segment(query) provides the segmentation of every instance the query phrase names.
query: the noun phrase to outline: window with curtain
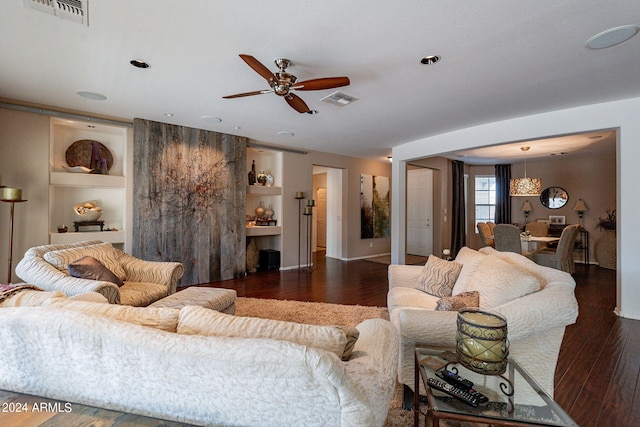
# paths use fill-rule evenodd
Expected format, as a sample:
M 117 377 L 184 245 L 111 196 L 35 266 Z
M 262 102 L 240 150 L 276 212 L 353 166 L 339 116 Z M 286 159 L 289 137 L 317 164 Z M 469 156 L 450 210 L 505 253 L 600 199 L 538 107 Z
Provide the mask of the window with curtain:
M 479 222 L 495 222 L 496 192 L 496 181 L 495 176 L 475 176 L 475 226 Z

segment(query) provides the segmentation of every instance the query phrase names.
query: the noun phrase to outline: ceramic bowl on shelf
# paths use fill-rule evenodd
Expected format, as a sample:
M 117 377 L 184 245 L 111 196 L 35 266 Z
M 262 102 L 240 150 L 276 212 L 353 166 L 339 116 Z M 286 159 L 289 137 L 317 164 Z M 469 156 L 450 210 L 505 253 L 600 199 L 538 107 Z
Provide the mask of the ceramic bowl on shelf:
M 99 219 L 102 214 L 102 208 L 98 206 L 96 201 L 87 201 L 75 205 L 73 209 L 75 213 L 79 218 L 78 221 L 86 222 L 95 221 Z

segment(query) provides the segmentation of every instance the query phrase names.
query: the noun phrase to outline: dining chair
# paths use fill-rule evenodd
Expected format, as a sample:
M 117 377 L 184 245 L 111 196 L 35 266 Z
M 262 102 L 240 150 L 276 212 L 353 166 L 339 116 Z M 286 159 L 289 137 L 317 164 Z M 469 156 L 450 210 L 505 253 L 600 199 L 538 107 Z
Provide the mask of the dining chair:
M 489 226 L 484 222 L 478 222 L 477 224 L 477 228 L 481 238 L 483 246 L 492 246 L 493 248 L 494 244 L 493 233 L 491 233 Z
M 547 223 L 541 222 L 532 222 L 525 225 L 525 232 L 528 232 L 531 236 L 540 237 L 547 237 L 549 232 Z M 545 248 L 549 246 L 548 244 L 540 241 L 535 249 L 540 249 Z
M 527 223 L 524 230 L 529 232 L 531 236 L 544 237 L 548 236 L 548 225 L 543 222 L 530 222 L 532 223 Z
M 495 249 L 504 252 L 514 252 L 522 255 L 522 248 L 520 234 L 520 230 L 516 226 L 509 224 L 497 224 L 494 228 L 494 233 Z
M 573 252 L 578 231 L 580 227 L 577 223 L 565 227 L 562 233 L 556 249 L 549 248 L 545 248 L 537 250 L 532 253 L 533 259 L 537 264 L 547 266 L 573 274 L 575 271 L 575 266 L 573 258 Z

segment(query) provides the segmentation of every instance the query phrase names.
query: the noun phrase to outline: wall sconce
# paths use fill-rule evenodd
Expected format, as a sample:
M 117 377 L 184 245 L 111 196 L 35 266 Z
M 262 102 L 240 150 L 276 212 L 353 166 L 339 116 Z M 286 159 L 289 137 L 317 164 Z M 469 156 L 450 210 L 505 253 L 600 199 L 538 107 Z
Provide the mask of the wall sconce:
M 525 200 L 525 201 L 522 206 L 521 209 L 524 213 L 525 217 L 525 225 L 527 222 L 527 220 L 529 212 L 533 210 L 532 206 L 528 200 Z
M 588 210 L 589 210 L 584 202 L 580 197 L 576 203 L 573 209 L 573 210 L 578 212 L 579 218 L 579 223 L 580 227 L 582 227 L 582 223 L 583 213 Z

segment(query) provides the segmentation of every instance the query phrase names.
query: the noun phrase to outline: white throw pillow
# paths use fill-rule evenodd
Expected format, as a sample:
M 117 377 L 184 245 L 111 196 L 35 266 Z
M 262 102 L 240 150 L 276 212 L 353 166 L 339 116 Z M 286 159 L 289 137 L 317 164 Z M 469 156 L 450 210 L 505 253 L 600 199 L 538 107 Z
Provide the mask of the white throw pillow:
M 495 256 L 486 256 L 480 263 L 468 286 L 467 291 L 478 291 L 480 294 L 480 308 L 491 308 L 499 306 L 526 295 L 537 291 L 541 289 L 541 284 L 538 277 L 524 270 L 513 264 L 503 260 Z
M 454 286 L 452 291 L 452 295 L 455 296 L 460 294 L 466 292 L 471 279 L 475 273 L 480 263 L 486 255 L 467 247 L 462 247 L 455 258 L 455 261 L 463 265 L 462 269 Z
M 441 259 L 435 256 L 431 255 L 424 266 L 416 284 L 416 289 L 420 290 L 429 294 L 440 297 L 451 296 L 452 290 L 462 268 L 462 264 Z
M 109 243 L 99 243 L 99 244 L 70 248 L 47 252 L 43 256 L 45 260 L 54 266 L 60 271 L 67 272 L 68 266 L 75 261 L 83 257 L 88 256 L 92 257 L 100 261 L 104 266 L 118 277 L 123 282 L 126 278 L 126 274 L 119 261 L 119 252 Z
M 180 334 L 218 336 L 250 338 L 263 338 L 286 341 L 329 351 L 341 358 L 348 357 L 344 355 L 348 342 L 346 333 L 338 327 L 313 325 L 269 319 L 235 316 L 196 306 L 186 306 L 180 310 L 177 331 Z

